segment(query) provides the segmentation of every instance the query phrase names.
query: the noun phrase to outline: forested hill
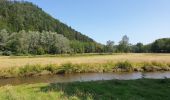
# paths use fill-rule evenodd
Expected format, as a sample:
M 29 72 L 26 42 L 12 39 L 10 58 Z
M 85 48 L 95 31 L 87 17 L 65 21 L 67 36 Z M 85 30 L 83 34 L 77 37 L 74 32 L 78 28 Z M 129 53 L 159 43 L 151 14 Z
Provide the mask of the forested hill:
M 16 1 L 0 0 L 0 30 L 3 29 L 5 29 L 9 31 L 10 32 L 18 32 L 22 30 L 29 31 L 38 31 L 40 32 L 45 31 L 49 31 L 56 32 L 59 34 L 61 34 L 68 38 L 70 40 L 76 40 L 84 42 L 93 42 L 93 39 L 92 39 L 87 36 L 80 33 L 63 23 L 56 19 L 55 19 L 45 12 L 42 9 L 35 5 L 29 2 L 23 1 L 22 2 Z

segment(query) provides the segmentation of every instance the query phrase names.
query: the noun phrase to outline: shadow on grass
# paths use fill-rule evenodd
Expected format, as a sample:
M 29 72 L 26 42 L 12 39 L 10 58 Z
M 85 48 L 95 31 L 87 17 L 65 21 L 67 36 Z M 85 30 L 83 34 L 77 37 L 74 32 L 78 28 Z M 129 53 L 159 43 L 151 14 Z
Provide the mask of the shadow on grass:
M 110 89 L 111 86 L 110 85 L 118 85 L 123 85 L 123 82 L 121 82 L 114 80 L 116 81 L 112 84 L 112 82 L 111 81 L 107 81 L 107 86 L 105 82 L 103 83 L 102 81 L 92 82 L 82 82 L 66 83 L 56 83 L 58 84 L 52 83 L 45 87 L 42 87 L 40 90 L 43 92 L 48 92 L 53 91 L 57 92 L 60 91 L 64 92 L 64 95 L 68 97 L 76 96 L 77 97 L 81 100 L 111 100 L 116 99 L 115 95 L 113 95 L 113 89 Z M 110 84 L 109 86 L 109 82 Z
M 124 81 L 116 80 L 106 81 L 88 82 L 83 82 L 65 83 L 56 83 L 58 84 L 52 83 L 45 87 L 41 87 L 41 92 L 57 92 L 61 91 L 65 93 L 63 94 L 68 97 L 72 97 L 73 96 L 77 97 L 82 100 L 125 100 L 170 100 L 170 95 L 169 97 L 170 90 L 169 92 L 170 86 L 170 79 L 153 80 L 147 79 L 142 79 L 138 80 L 134 80 Z

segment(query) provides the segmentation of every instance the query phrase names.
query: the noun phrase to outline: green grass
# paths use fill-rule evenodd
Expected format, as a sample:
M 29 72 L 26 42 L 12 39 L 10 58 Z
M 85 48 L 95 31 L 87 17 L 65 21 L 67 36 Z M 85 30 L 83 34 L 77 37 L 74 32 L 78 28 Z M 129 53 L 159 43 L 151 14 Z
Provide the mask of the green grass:
M 131 72 L 136 71 L 145 72 L 162 71 L 170 71 L 170 64 L 154 62 L 149 62 L 151 63 L 146 62 L 138 63 L 134 63 L 127 61 L 123 61 L 119 62 L 116 63 L 114 62 L 98 63 L 92 63 L 86 64 L 88 63 L 77 64 L 67 63 L 60 65 L 53 64 L 41 65 L 38 64 L 34 65 L 26 65 L 22 67 L 13 67 L 1 68 L 0 71 L 0 78 L 18 77 L 29 76 L 45 75 L 50 74 L 52 75 L 57 74 L 62 74 L 79 73 L 88 73 L 105 72 Z
M 137 80 L 115 80 L 105 81 L 85 82 L 75 82 L 71 83 L 45 84 L 32 84 L 28 85 L 10 86 L 6 86 L 0 87 L 0 100 L 170 100 L 170 79 L 156 79 L 158 80 L 150 79 L 141 79 Z

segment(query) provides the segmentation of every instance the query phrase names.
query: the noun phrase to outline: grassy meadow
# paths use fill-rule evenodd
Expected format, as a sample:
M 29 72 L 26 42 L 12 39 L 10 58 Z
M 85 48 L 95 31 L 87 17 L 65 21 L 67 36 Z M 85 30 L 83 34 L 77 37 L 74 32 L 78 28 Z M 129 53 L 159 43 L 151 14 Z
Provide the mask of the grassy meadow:
M 59 55 L 49 56 L 51 55 L 43 56 L 1 56 L 0 59 L 0 68 L 13 67 L 21 67 L 25 65 L 34 65 L 38 64 L 40 65 L 55 64 L 60 65 L 66 63 L 80 64 L 85 63 L 89 64 L 90 63 L 98 63 L 115 62 L 125 61 L 127 60 L 133 63 L 150 62 L 166 63 L 170 63 L 170 54 L 136 54 L 132 53 L 128 54 L 124 53 L 126 54 L 120 54 L 104 55 L 106 54 L 101 55 L 93 54 L 75 55 L 71 56 L 67 55 Z
M 66 55 L 46 56 L 1 56 L 0 59 L 0 77 L 3 78 L 11 77 L 26 76 L 40 75 L 53 74 L 60 74 L 79 73 L 100 72 L 121 72 L 142 71 L 150 72 L 155 71 L 170 71 L 170 54 L 119 54 L 105 55 L 87 54 L 83 54 L 85 55 L 80 55 L 70 56 Z
M 31 84 L 27 85 L 27 84 L 23 85 L 13 86 L 6 86 L 0 87 L 0 100 L 170 100 L 170 79 L 156 79 L 158 80 L 150 79 L 140 79 L 138 80 L 115 80 L 103 81 L 83 82 L 63 83 L 53 84 L 55 83 L 47 84 L 42 83 L 40 84 Z

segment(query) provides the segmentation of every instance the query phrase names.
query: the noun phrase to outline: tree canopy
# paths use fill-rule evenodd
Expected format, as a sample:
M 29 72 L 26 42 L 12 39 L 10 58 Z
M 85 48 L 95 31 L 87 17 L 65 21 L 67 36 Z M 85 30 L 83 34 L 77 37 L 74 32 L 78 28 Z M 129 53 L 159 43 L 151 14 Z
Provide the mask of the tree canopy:
M 62 35 L 54 32 L 47 32 L 45 31 L 41 32 L 35 31 L 31 31 L 27 32 L 23 30 L 24 31 L 9 33 L 5 30 L 1 30 L 0 33 L 0 42 L 1 46 L 0 51 L 6 52 L 9 51 L 15 54 L 56 54 L 67 53 L 71 52 L 70 44 L 68 39 Z
M 170 38 L 162 38 L 164 39 L 159 39 L 152 43 L 151 48 L 152 53 L 153 52 L 162 53 L 170 53 Z

